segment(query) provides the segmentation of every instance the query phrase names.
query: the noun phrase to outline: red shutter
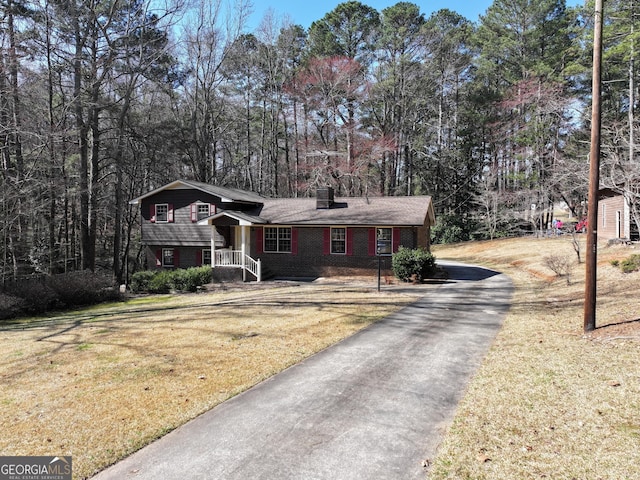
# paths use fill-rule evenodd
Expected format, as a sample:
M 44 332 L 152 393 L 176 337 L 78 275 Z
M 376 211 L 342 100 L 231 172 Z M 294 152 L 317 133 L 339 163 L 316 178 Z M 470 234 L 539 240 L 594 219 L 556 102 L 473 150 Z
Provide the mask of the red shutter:
M 371 257 L 376 255 L 377 247 L 376 243 L 377 241 L 376 234 L 376 230 L 375 228 L 371 228 L 369 229 L 368 238 L 368 253 Z
M 209 215 L 211 216 L 216 214 L 217 212 L 216 205 L 214 204 L 210 204 L 210 210 Z
M 150 221 L 151 223 L 155 223 L 156 221 L 156 209 L 155 204 L 151 204 L 150 207 Z
M 394 253 L 398 251 L 400 244 L 400 238 L 401 236 L 400 232 L 400 228 L 395 227 L 397 228 L 393 228 L 392 233 L 392 252 Z
M 180 258 L 179 251 L 178 249 L 174 249 L 173 254 L 174 267 L 177 268 L 179 267 L 180 263 Z
M 161 267 L 162 265 L 162 249 L 158 249 L 157 251 L 156 249 L 156 265 L 157 267 Z
M 346 237 L 346 255 L 353 255 L 353 236 L 352 229 L 348 228 L 347 227 L 345 231 Z
M 196 203 L 192 203 L 190 206 L 190 210 L 191 222 L 197 222 L 198 218 L 197 214 L 198 208 L 197 204 Z
M 263 252 L 263 242 L 264 232 L 263 227 L 257 227 L 256 230 L 256 245 L 255 250 L 256 248 L 256 254 L 262 254 Z
M 168 212 L 167 221 L 171 223 L 175 222 L 174 221 L 174 209 L 173 204 L 168 204 Z
M 202 250 L 198 249 L 196 252 L 196 265 L 198 266 L 202 266 Z
M 291 254 L 293 255 L 297 255 L 298 253 L 298 228 L 292 228 L 291 233 Z
M 329 255 L 331 252 L 331 229 L 326 227 L 323 231 L 323 255 Z

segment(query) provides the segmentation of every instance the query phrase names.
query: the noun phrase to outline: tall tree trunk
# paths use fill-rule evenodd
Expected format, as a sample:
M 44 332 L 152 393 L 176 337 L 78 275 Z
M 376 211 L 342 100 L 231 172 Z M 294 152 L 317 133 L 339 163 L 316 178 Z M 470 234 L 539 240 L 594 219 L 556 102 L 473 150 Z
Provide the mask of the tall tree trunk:
M 54 270 L 54 264 L 57 258 L 56 245 L 55 225 L 56 203 L 56 186 L 59 179 L 56 178 L 55 165 L 55 149 L 54 134 L 55 126 L 54 103 L 53 71 L 51 36 L 51 27 L 49 13 L 49 2 L 45 3 L 45 30 L 46 39 L 45 44 L 48 76 L 47 77 L 48 122 L 49 124 L 48 140 L 49 162 L 48 182 L 49 188 L 49 271 L 51 274 Z
M 79 177 L 80 217 L 80 228 L 83 269 L 90 268 L 93 264 L 91 256 L 89 214 L 90 209 L 89 176 L 89 129 L 84 117 L 84 111 L 82 87 L 84 71 L 82 62 L 84 43 L 80 27 L 79 14 L 76 9 L 75 3 L 71 1 L 71 11 L 75 42 L 74 61 L 74 112 L 76 124 L 78 148 L 80 163 Z
M 24 171 L 24 163 L 22 151 L 22 143 L 21 136 L 22 122 L 21 99 L 19 94 L 18 79 L 18 59 L 16 49 L 16 36 L 14 20 L 14 7 L 13 0 L 8 0 L 7 5 L 7 24 L 9 40 L 9 70 L 12 99 L 12 130 L 13 128 L 12 138 L 15 156 L 15 161 L 18 178 L 22 178 Z
M 629 66 L 629 98 L 628 117 L 629 139 L 629 162 L 633 164 L 635 147 L 634 132 L 634 118 L 635 96 L 634 67 L 635 57 L 634 20 L 633 16 L 634 8 L 634 1 L 632 0 L 631 3 L 631 32 L 630 36 L 631 40 Z

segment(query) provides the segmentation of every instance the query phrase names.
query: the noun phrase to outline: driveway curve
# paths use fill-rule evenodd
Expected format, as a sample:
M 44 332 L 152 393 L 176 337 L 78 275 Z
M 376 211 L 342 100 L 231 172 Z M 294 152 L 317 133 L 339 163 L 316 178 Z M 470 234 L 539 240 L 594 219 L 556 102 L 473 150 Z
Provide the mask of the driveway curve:
M 479 267 L 439 261 L 449 274 L 448 280 L 424 290 L 425 295 L 413 304 L 227 401 L 95 476 L 94 480 L 127 479 L 297 479 L 419 479 L 425 477 L 424 460 L 432 458 L 470 378 L 478 366 L 499 329 L 510 304 L 513 286 L 506 275 Z

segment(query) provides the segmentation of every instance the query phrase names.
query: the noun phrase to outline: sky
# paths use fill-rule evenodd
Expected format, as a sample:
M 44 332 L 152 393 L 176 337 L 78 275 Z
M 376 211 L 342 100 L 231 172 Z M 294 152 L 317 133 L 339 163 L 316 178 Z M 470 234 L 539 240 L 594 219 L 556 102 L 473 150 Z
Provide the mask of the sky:
M 312 22 L 321 19 L 327 13 L 331 11 L 338 5 L 344 1 L 334 0 L 253 0 L 254 12 L 249 23 L 253 25 L 258 24 L 270 8 L 278 19 L 287 15 L 291 23 L 300 25 L 307 29 Z M 480 15 L 484 15 L 494 0 L 407 0 L 411 3 L 418 5 L 427 19 L 432 13 L 445 8 L 456 12 L 474 22 L 478 21 Z M 402 0 L 360 0 L 360 2 L 373 8 L 380 12 L 384 9 L 397 3 Z M 583 0 L 567 0 L 567 5 L 573 5 L 584 4 Z

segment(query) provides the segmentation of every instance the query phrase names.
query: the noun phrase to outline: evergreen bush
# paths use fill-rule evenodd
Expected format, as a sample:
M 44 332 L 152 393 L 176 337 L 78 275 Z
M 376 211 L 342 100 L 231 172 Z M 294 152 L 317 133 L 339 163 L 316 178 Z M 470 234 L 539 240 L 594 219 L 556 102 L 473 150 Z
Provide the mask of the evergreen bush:
M 193 267 L 186 269 L 182 269 L 155 271 L 144 271 L 138 272 L 132 276 L 130 287 L 133 292 L 140 293 L 146 292 L 151 293 L 168 293 L 173 290 L 184 292 L 195 292 L 197 287 L 210 282 L 212 277 L 211 267 L 206 266 L 201 267 Z
M 436 259 L 432 254 L 424 249 L 410 249 L 401 246 L 398 250 L 392 257 L 392 269 L 395 276 L 402 281 L 406 282 L 413 281 L 419 282 L 432 275 L 436 270 Z
M 135 293 L 139 293 L 148 292 L 150 283 L 153 277 L 159 272 L 147 270 L 137 272 L 132 275 L 130 283 L 130 287 L 131 291 Z
M 148 287 L 148 293 L 162 294 L 169 293 L 173 287 L 172 282 L 172 272 L 167 270 L 163 270 L 156 272 L 149 282 Z
M 88 271 L 80 271 L 70 272 L 49 277 L 47 277 L 47 284 L 55 293 L 60 306 L 77 306 L 90 305 L 112 300 L 119 300 L 121 296 L 118 290 L 114 287 L 110 277 L 105 275 L 101 275 L 87 270 Z
M 623 273 L 631 273 L 640 270 L 640 254 L 634 254 L 627 258 L 628 259 L 622 260 L 619 264 L 620 268 Z
M 106 301 L 119 300 L 123 297 L 119 291 L 112 283 L 110 276 L 88 271 L 74 271 L 66 273 L 48 276 L 44 275 L 19 279 L 6 286 L 0 302 L 0 317 L 5 319 L 27 314 L 36 315 L 63 308 L 96 304 Z

